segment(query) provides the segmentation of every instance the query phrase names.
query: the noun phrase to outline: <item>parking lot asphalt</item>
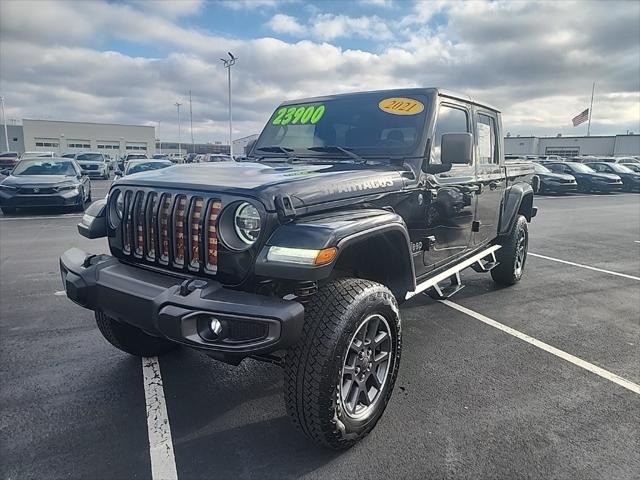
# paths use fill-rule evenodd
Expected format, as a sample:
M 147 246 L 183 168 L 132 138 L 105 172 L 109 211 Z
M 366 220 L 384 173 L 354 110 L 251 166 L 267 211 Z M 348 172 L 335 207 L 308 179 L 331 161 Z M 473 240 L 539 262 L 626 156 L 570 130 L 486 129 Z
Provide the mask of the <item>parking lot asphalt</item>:
M 238 367 L 220 364 L 199 353 L 183 349 L 159 358 L 178 478 L 263 479 L 307 478 L 366 479 L 409 478 L 531 478 L 632 479 L 640 472 L 640 395 L 574 364 L 426 296 L 417 296 L 402 306 L 404 345 L 399 378 L 387 411 L 370 437 L 342 454 L 321 449 L 294 430 L 284 410 L 280 369 L 248 359 Z M 99 334 L 91 313 L 71 303 L 61 292 L 57 256 L 72 245 L 94 252 L 106 250 L 106 241 L 81 238 L 74 228 L 80 216 L 49 212 L 23 212 L 0 219 L 0 475 L 6 479 L 35 478 L 152 479 L 141 361 L 112 348 Z M 514 287 L 498 288 L 487 275 L 464 271 L 465 288 L 451 301 L 626 379 L 640 384 L 640 194 L 604 195 L 536 198 L 539 214 L 530 226 L 530 252 L 544 257 L 528 256 L 524 279 Z M 107 192 L 108 182 L 96 181 L 93 192 Z

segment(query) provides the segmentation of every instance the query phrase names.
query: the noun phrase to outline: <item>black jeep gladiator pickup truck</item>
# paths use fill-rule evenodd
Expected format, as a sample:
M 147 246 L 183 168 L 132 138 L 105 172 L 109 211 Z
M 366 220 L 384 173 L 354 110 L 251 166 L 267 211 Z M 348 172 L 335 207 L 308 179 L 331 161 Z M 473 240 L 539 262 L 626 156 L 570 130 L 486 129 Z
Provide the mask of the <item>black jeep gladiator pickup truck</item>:
M 507 286 L 521 280 L 528 246 L 528 222 L 536 215 L 530 183 L 534 168 L 528 162 L 505 165 L 500 111 L 473 99 L 430 87 L 336 95 L 286 102 L 276 109 L 244 162 L 183 165 L 125 177 L 113 183 L 107 199 L 92 204 L 77 229 L 88 238 L 107 237 L 111 254 L 90 254 L 72 247 L 59 260 L 67 297 L 94 312 L 100 331 L 113 346 L 136 356 L 154 356 L 181 345 L 202 351 L 214 358 L 235 365 L 248 356 L 283 366 L 286 408 L 294 423 L 308 437 L 335 450 L 349 447 L 372 431 L 390 399 L 401 358 L 401 315 L 398 305 L 420 292 L 442 300 L 462 288 L 459 272 L 468 267 L 491 274 L 494 281 Z

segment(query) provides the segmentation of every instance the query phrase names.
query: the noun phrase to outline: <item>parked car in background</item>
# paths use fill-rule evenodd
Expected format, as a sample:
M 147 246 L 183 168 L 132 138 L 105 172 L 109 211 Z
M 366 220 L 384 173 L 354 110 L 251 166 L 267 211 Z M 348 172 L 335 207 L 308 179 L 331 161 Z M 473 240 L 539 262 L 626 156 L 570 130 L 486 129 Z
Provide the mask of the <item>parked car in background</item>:
M 232 162 L 234 161 L 230 155 L 222 154 L 200 154 L 195 157 L 194 163 L 203 163 L 224 162 Z
M 578 186 L 575 177 L 572 175 L 564 173 L 555 173 L 543 165 L 539 163 L 534 162 L 534 175 L 532 179 L 532 187 L 535 194 L 552 192 L 555 193 L 566 193 L 577 190 Z
M 148 160 L 148 156 L 143 153 L 128 153 L 120 157 L 118 164 L 118 169 L 124 172 L 127 163 L 132 160 Z
M 623 165 L 629 169 L 637 173 L 640 173 L 640 163 L 621 163 L 621 165 Z
M 555 163 L 546 163 L 543 165 L 555 173 L 566 174 L 574 176 L 578 186 L 578 190 L 586 193 L 594 191 L 609 192 L 623 189 L 623 181 L 618 175 L 607 173 L 598 173 L 588 166 L 584 164 L 575 162 L 557 162 Z
M 24 152 L 20 157 L 20 159 L 27 158 L 53 157 L 57 157 L 58 156 L 54 153 L 56 152 L 46 151 L 27 151 L 29 152 Z
M 78 210 L 84 210 L 84 206 L 87 201 L 91 201 L 91 183 L 88 177 L 82 174 L 80 167 L 75 160 L 66 158 L 57 157 L 47 158 L 23 158 L 9 175 L 0 184 L 0 208 L 4 214 L 15 213 L 18 208 L 42 207 L 56 206 L 61 207 L 72 207 Z
M 99 177 L 103 179 L 109 179 L 109 163 L 104 155 L 99 152 L 82 152 L 76 154 L 74 158 L 81 168 L 83 174 L 92 177 Z
M 169 155 L 167 154 L 159 153 L 152 155 L 152 159 L 163 160 L 169 160 Z
M 174 153 L 170 153 L 172 154 L 169 154 L 169 160 L 173 162 L 173 163 L 180 164 L 185 163 L 185 159 L 183 154 Z
M 615 161 L 616 163 L 629 164 L 636 164 L 640 165 L 640 160 L 636 157 L 632 157 L 629 156 L 625 157 L 615 157 Z
M 75 158 L 77 152 L 66 152 L 59 157 L 63 158 Z
M 174 165 L 171 161 L 167 160 L 159 160 L 152 159 L 148 160 L 133 160 L 128 163 L 126 168 L 124 172 L 118 171 L 116 173 L 117 176 L 130 175 L 132 174 L 161 169 L 173 166 Z
M 194 159 L 197 155 L 198 154 L 193 153 L 189 153 L 185 158 L 185 162 L 188 163 L 193 163 Z
M 115 166 L 115 157 L 111 154 L 107 154 L 103 153 L 104 156 L 107 161 L 109 170 L 114 170 Z
M 593 162 L 585 164 L 597 172 L 614 174 L 618 176 L 622 179 L 624 185 L 623 189 L 627 191 L 640 191 L 640 173 L 637 173 L 630 169 L 624 164 L 617 163 L 597 162 Z
M 15 167 L 19 160 L 19 156 L 17 152 L 8 151 L 6 152 L 0 153 L 0 169 L 11 168 Z

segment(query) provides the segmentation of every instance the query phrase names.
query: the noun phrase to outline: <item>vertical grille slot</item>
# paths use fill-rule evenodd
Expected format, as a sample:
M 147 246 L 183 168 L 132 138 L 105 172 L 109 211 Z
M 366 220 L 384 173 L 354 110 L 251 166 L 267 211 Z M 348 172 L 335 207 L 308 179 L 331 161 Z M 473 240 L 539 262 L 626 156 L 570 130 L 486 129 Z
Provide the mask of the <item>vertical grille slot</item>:
M 133 204 L 132 199 L 133 193 L 129 190 L 125 192 L 124 203 L 124 211 L 122 223 L 123 225 L 123 250 L 125 254 L 131 254 L 131 247 L 133 227 L 132 222 L 132 218 Z
M 203 208 L 204 202 L 200 196 L 193 199 L 189 215 L 189 229 L 190 259 L 189 266 L 193 269 L 199 270 L 202 263 L 201 259 L 202 227 Z
M 209 204 L 206 220 L 206 265 L 205 270 L 210 273 L 217 273 L 218 259 L 218 246 L 217 223 L 218 217 L 222 206 L 220 200 L 212 200 Z
M 144 192 L 139 192 L 135 195 L 135 199 L 133 209 L 134 239 L 134 252 L 136 256 L 141 257 L 143 256 L 145 243 L 144 238 Z
M 159 218 L 159 227 L 160 237 L 159 241 L 160 257 L 160 262 L 168 265 L 169 259 L 170 248 L 169 241 L 169 224 L 171 213 L 171 202 L 172 198 L 170 194 L 164 194 L 161 200 Z
M 150 193 L 147 202 L 146 215 L 146 223 L 147 227 L 146 232 L 146 242 L 147 258 L 150 260 L 156 260 L 157 226 L 158 208 L 158 196 L 155 192 Z
M 185 236 L 186 224 L 185 226 L 186 216 L 187 200 L 185 195 L 178 195 L 176 201 L 174 216 L 175 243 L 174 254 L 174 262 L 176 266 L 183 266 L 185 259 Z

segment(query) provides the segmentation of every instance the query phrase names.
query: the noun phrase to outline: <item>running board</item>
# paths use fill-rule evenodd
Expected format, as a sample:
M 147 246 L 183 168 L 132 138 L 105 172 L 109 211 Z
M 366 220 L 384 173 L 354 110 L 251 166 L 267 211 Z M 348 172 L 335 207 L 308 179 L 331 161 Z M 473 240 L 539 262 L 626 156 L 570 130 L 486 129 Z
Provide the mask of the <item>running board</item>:
M 496 259 L 495 252 L 491 252 L 490 257 L 491 255 L 491 260 L 484 259 L 480 259 L 476 262 L 471 265 L 471 268 L 475 271 L 479 273 L 485 273 L 490 271 L 500 263 Z
M 489 270 L 497 265 L 495 258 L 494 252 L 502 247 L 499 245 L 494 245 L 473 256 L 468 258 L 447 270 L 417 285 L 415 290 L 407 293 L 405 297 L 406 300 L 435 286 L 434 290 L 437 294 L 438 289 L 444 294 L 450 296 L 460 290 L 464 286 L 460 283 L 459 272 L 479 262 L 484 268 L 489 267 Z M 451 283 L 449 286 L 443 288 L 438 286 L 439 282 L 449 279 Z M 480 263 L 484 258 L 490 256 L 492 260 L 486 260 L 487 263 Z M 447 296 L 442 298 L 448 298 Z

